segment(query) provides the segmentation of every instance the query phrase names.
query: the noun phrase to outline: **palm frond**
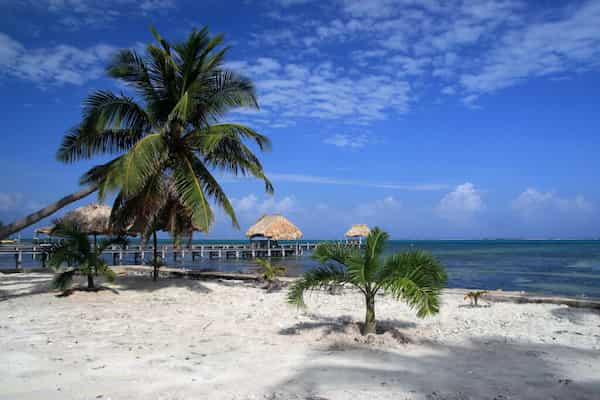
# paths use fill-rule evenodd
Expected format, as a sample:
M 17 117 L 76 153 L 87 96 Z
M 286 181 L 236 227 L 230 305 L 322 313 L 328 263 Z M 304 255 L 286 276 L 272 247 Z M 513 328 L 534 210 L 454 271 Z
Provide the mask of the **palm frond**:
M 52 280 L 52 288 L 63 292 L 71 288 L 74 275 L 76 271 L 75 269 L 69 269 L 55 274 Z
M 111 77 L 121 80 L 134 87 L 139 94 L 143 97 L 148 104 L 151 110 L 153 105 L 159 102 L 160 98 L 154 87 L 149 74 L 148 69 L 144 60 L 135 50 L 123 49 L 116 54 L 107 68 L 107 74 Z M 152 121 L 153 117 L 148 119 Z
M 178 192 L 182 202 L 192 213 L 192 217 L 193 223 L 201 229 L 207 232 L 213 221 L 214 217 L 204 192 L 204 186 L 197 175 L 194 166 L 194 162 L 188 157 L 182 157 L 174 171 L 175 183 Z
M 231 220 L 233 227 L 239 229 L 239 223 L 233 207 L 230 201 L 222 188 L 209 170 L 205 167 L 203 163 L 198 160 L 196 160 L 193 165 L 196 174 L 204 184 L 203 189 L 208 196 L 213 199 L 217 206 L 219 206 L 227 215 Z
M 123 95 L 117 95 L 109 91 L 104 91 L 100 90 L 95 92 L 86 99 L 84 103 L 84 121 L 81 126 L 86 129 L 100 131 L 108 129 L 130 129 L 140 133 L 149 128 L 151 124 L 149 115 L 146 112 L 134 99 Z
M 305 291 L 328 287 L 333 284 L 343 284 L 349 281 L 349 278 L 344 267 L 337 265 L 325 265 L 313 269 L 305 273 L 302 278 L 295 282 L 291 287 L 288 293 L 287 299 L 289 303 L 293 304 L 299 307 L 305 307 L 304 296 Z
M 231 71 L 224 71 L 220 70 L 213 72 L 209 75 L 205 77 L 204 81 L 198 82 L 194 88 L 194 94 L 197 98 L 199 107 L 194 115 L 194 122 L 198 124 L 197 126 L 205 125 L 218 120 L 234 108 L 242 107 L 247 108 L 258 109 L 259 107 L 256 95 L 256 91 L 252 81 Z
M 133 196 L 143 189 L 147 181 L 156 174 L 161 167 L 162 162 L 167 155 L 166 148 L 166 144 L 162 135 L 158 133 L 154 133 L 146 136 L 137 142 L 133 148 L 123 157 L 120 163 L 116 164 L 110 169 L 107 177 L 107 181 L 121 182 L 121 189 L 126 196 Z
M 265 173 L 262 165 L 256 155 L 242 141 L 246 138 L 255 141 L 261 149 L 267 149 L 271 146 L 269 140 L 264 136 L 243 125 L 225 123 L 214 125 L 205 130 L 194 131 L 187 136 L 185 140 L 200 153 L 207 165 L 237 175 L 251 175 L 264 181 L 266 193 L 273 193 L 273 186 Z
M 64 137 L 57 153 L 56 157 L 60 161 L 69 163 L 85 159 L 89 159 L 97 155 L 121 153 L 131 148 L 141 137 L 142 132 L 131 129 L 110 129 L 99 131 L 83 130 L 80 125 L 71 129 Z
M 420 251 L 409 251 L 396 254 L 387 258 L 378 274 L 378 278 L 385 290 L 391 293 L 397 298 L 405 300 L 410 306 L 416 309 L 418 317 L 423 317 L 439 312 L 439 295 L 447 280 L 446 272 L 437 259 L 430 254 Z

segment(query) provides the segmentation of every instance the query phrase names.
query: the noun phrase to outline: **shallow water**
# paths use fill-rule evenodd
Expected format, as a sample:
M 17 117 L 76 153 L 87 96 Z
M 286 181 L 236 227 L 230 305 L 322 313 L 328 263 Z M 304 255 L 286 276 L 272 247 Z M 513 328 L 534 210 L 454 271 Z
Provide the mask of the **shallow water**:
M 385 249 L 386 254 L 409 249 L 420 249 L 428 251 L 435 255 L 447 269 L 449 277 L 448 287 L 514 290 L 563 295 L 600 297 L 600 241 L 506 241 L 485 240 L 481 241 L 390 241 Z M 257 269 L 256 263 L 250 259 L 197 259 L 193 263 L 189 252 L 183 260 L 179 259 L 176 265 L 171 258 L 167 261 L 177 266 L 225 271 L 252 271 Z M 307 255 L 273 260 L 276 264 L 285 265 L 290 275 L 297 275 L 318 264 Z M 0 255 L 0 268 L 14 268 L 14 258 Z M 38 266 L 39 261 L 23 260 L 23 266 Z M 124 259 L 123 264 L 132 264 L 134 259 Z

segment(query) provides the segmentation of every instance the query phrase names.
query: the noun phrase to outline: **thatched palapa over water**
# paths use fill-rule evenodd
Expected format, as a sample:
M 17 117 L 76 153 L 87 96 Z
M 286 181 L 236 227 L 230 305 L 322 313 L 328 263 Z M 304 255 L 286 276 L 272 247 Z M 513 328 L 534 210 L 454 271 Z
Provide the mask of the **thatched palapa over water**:
M 355 224 L 346 232 L 345 236 L 348 237 L 366 237 L 370 234 L 370 230 L 366 224 Z
M 274 240 L 297 240 L 303 237 L 302 231 L 285 217 L 279 214 L 273 214 L 269 215 L 264 215 L 253 225 L 246 231 L 246 236 L 250 238 L 263 236 L 263 237 Z

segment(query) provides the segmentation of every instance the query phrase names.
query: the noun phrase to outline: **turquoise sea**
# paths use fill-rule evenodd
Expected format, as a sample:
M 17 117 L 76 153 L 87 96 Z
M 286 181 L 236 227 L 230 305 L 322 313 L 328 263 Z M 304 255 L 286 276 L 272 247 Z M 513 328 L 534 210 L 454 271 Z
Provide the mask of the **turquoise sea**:
M 514 290 L 521 290 L 530 292 L 576 296 L 600 297 L 600 241 L 596 240 L 441 240 L 427 241 L 396 240 L 388 242 L 386 254 L 409 249 L 419 249 L 430 251 L 446 266 L 449 277 L 448 287 Z M 254 271 L 257 267 L 252 259 L 211 259 L 197 259 L 194 263 L 188 254 L 184 260 L 179 259 L 176 264 L 170 259 L 170 264 L 184 267 L 225 271 Z M 309 255 L 281 259 L 274 259 L 274 263 L 285 265 L 290 275 L 298 275 L 317 264 Z M 0 258 L 0 267 L 14 268 L 14 259 L 8 257 Z M 36 261 L 24 260 L 24 266 L 38 265 Z M 195 243 L 208 243 L 211 241 L 195 241 Z M 229 241 L 233 243 L 243 243 L 243 241 Z M 125 264 L 134 260 L 124 260 Z

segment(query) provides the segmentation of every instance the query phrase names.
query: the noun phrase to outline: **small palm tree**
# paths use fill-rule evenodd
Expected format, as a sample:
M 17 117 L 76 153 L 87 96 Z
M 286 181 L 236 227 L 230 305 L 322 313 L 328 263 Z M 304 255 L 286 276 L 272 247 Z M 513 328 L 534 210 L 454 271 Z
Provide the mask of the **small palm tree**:
M 285 275 L 287 271 L 286 267 L 280 266 L 273 266 L 270 260 L 258 258 L 256 261 L 262 268 L 262 278 L 267 282 L 266 289 L 270 290 L 278 286 L 278 277 Z
M 292 286 L 288 295 L 288 301 L 299 306 L 304 306 L 303 296 L 305 291 L 320 288 L 328 287 L 333 284 L 350 284 L 360 290 L 365 297 L 366 313 L 363 334 L 376 333 L 375 298 L 379 291 L 384 290 L 398 299 L 402 299 L 417 311 L 417 315 L 421 318 L 439 312 L 439 295 L 447 280 L 447 275 L 442 265 L 430 254 L 420 251 L 410 251 L 397 253 L 383 259 L 382 254 L 388 234 L 376 227 L 371 232 L 367 238 L 364 251 L 349 247 L 341 243 L 322 243 L 315 250 L 314 255 L 323 265 L 305 273 L 303 277 Z
M 64 292 L 71 287 L 74 274 L 78 272 L 87 276 L 87 289 L 92 290 L 95 288 L 94 283 L 94 275 L 102 275 L 110 281 L 114 280 L 115 274 L 108 266 L 101 256 L 103 251 L 113 244 L 125 244 L 126 240 L 121 237 L 114 237 L 100 240 L 95 247 L 90 240 L 88 234 L 82 231 L 77 224 L 66 222 L 58 222 L 52 232 L 52 235 L 61 239 L 58 243 L 53 246 L 49 253 L 49 265 L 58 270 L 53 280 L 53 287 Z M 63 264 L 70 266 L 66 269 L 62 269 Z

